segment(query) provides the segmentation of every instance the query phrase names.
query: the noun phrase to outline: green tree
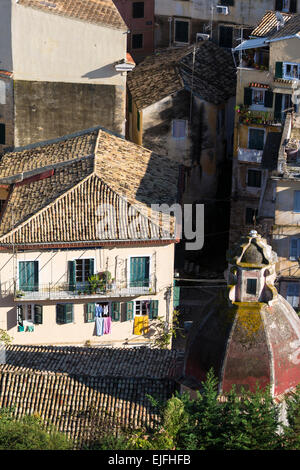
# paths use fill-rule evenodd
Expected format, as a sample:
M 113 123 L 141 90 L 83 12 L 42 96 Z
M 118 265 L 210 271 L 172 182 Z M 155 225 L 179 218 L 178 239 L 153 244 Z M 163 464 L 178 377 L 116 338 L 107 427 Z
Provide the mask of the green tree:
M 0 409 L 0 450 L 68 450 L 73 448 L 72 442 L 63 434 L 50 427 L 46 430 L 44 422 L 37 416 L 27 415 L 17 421 L 13 416 L 13 410 L 7 409 Z

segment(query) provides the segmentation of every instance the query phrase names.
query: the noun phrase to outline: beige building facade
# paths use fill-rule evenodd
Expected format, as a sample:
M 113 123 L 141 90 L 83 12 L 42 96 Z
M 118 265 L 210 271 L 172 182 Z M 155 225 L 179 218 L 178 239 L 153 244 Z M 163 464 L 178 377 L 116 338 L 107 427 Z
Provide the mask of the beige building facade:
M 177 240 L 174 216 L 161 217 L 156 205 L 163 204 L 171 206 L 178 201 L 179 165 L 166 157 L 157 155 L 100 128 L 95 129 L 36 145 L 4 155 L 0 163 L 0 195 L 2 202 L 0 229 L 0 279 L 1 289 L 0 312 L 0 328 L 4 330 L 19 344 L 91 344 L 122 345 L 135 343 L 150 344 L 157 335 L 160 317 L 169 329 L 172 323 L 172 310 L 174 246 Z
M 51 3 L 28 0 L 2 0 L 0 8 L 0 71 L 10 72 L 11 85 L 14 89 L 13 100 L 6 102 L 7 112 L 2 117 L 5 130 L 0 141 L 1 149 L 22 146 L 58 137 L 99 125 L 123 135 L 125 131 L 126 71 L 120 71 L 117 66 L 121 64 L 126 65 L 127 28 L 112 0 L 92 1 L 89 8 L 77 0 L 70 2 L 60 0 Z M 9 127 L 13 127 L 12 134 Z

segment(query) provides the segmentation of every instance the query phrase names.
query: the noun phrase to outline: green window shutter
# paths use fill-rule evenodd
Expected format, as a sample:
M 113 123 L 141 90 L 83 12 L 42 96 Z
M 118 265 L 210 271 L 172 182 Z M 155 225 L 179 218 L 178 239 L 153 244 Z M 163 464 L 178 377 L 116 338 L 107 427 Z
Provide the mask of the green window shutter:
M 149 286 L 149 275 L 150 261 L 149 257 L 132 257 L 130 261 L 130 287 L 145 287 Z
M 244 87 L 244 105 L 248 106 L 252 105 L 252 89 L 250 87 L 246 87 L 245 89 Z
M 173 307 L 175 308 L 179 306 L 180 302 L 180 287 L 175 285 L 174 284 L 173 299 Z
M 43 307 L 40 305 L 36 305 L 35 303 L 34 308 L 34 323 L 37 324 L 42 324 L 43 322 Z
M 134 319 L 133 318 L 133 301 L 128 301 L 130 302 L 126 302 L 126 321 Z
M 64 324 L 65 322 L 65 304 L 57 304 L 56 307 L 56 322 L 59 324 Z
M 76 287 L 75 273 L 76 271 L 76 262 L 74 261 L 68 261 L 68 273 L 69 285 L 69 289 L 70 291 L 74 291 Z
M 66 304 L 65 305 L 65 323 L 72 323 L 73 321 L 73 304 L 68 304 L 70 303 Z
M 38 261 L 19 261 L 19 286 L 20 290 L 27 291 L 38 291 L 38 285 L 39 281 L 38 278 Z
M 276 62 L 275 67 L 275 77 L 278 78 L 282 78 L 283 74 L 283 62 Z
M 87 303 L 86 306 L 86 322 L 91 322 L 95 321 L 95 303 Z
M 158 305 L 159 301 L 157 300 L 151 300 L 150 303 L 149 315 L 149 319 L 157 319 L 158 317 Z
M 264 130 L 262 129 L 249 129 L 249 149 L 252 149 L 263 150 L 264 146 Z
M 283 94 L 279 93 L 276 93 L 275 96 L 274 116 L 275 120 L 281 120 L 282 116 L 282 98 Z
M 265 95 L 264 107 L 268 108 L 272 108 L 273 106 L 273 92 L 271 91 L 267 91 L 266 90 Z
M 120 321 L 121 303 L 119 302 L 112 302 L 111 307 L 111 315 L 112 321 Z
M 90 259 L 90 276 L 94 274 L 94 259 L 92 259 L 94 258 Z

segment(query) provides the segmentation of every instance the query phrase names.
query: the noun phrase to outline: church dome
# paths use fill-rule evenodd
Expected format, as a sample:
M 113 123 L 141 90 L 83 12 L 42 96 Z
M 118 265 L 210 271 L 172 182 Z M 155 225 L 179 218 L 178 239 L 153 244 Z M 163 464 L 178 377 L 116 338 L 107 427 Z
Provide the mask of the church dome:
M 183 383 L 193 384 L 193 388 L 199 389 L 209 370 L 213 368 L 219 380 L 219 393 L 228 392 L 234 384 L 238 392 L 242 388 L 254 391 L 258 383 L 261 388 L 270 387 L 274 397 L 287 393 L 300 383 L 300 320 L 292 307 L 277 291 L 274 285 L 276 255 L 266 241 L 257 235 L 251 234 L 238 245 L 240 249 L 234 248 L 229 256 L 228 278 L 230 281 L 222 296 L 211 307 L 202 321 L 194 324 L 188 337 L 185 354 Z M 248 279 L 257 280 L 256 294 L 246 294 Z

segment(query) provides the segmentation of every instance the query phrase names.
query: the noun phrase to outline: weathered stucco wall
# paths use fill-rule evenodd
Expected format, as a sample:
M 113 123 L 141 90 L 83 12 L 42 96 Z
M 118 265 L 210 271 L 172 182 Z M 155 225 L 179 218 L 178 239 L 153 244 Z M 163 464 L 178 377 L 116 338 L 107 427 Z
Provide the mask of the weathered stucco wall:
M 84 129 L 100 125 L 109 130 L 124 134 L 125 120 L 125 88 L 120 86 L 87 84 L 22 81 L 17 80 L 14 85 L 15 117 L 15 146 L 21 146 L 36 142 L 60 137 Z
M 12 63 L 12 53 L 11 30 L 11 0 L 1 0 L 0 5 L 0 70 L 12 71 L 13 64 Z
M 52 81 L 125 85 L 126 77 L 116 72 L 114 66 L 116 62 L 125 59 L 127 36 L 124 31 L 73 19 L 22 6 L 12 1 L 12 38 L 14 79 L 19 80 L 29 80 Z
M 0 253 L 0 278 L 1 288 L 0 311 L 0 327 L 6 330 L 14 339 L 14 343 L 23 344 L 52 344 L 83 343 L 88 340 L 99 343 L 114 342 L 122 344 L 126 339 L 138 338 L 133 335 L 133 321 L 125 321 L 125 305 L 126 301 L 145 300 L 159 300 L 159 316 L 166 318 L 167 314 L 167 303 L 165 297 L 167 287 L 173 287 L 174 244 L 165 246 L 75 250 L 18 253 L 15 257 L 12 253 Z M 43 324 L 34 326 L 34 332 L 17 332 L 17 317 L 16 306 L 19 302 L 14 302 L 13 296 L 8 293 L 12 287 L 14 279 L 18 277 L 18 261 L 39 261 L 39 286 L 47 286 L 49 282 L 68 283 L 68 276 L 67 271 L 68 261 L 81 258 L 95 258 L 95 273 L 107 270 L 111 272 L 112 277 L 116 276 L 117 282 L 128 279 L 129 273 L 129 256 L 150 256 L 150 271 L 152 275 L 156 274 L 157 282 L 157 293 L 132 297 L 105 298 L 101 297 L 99 301 L 115 301 L 122 302 L 121 311 L 121 321 L 112 323 L 112 335 L 95 336 L 95 323 L 85 323 L 85 303 L 97 301 L 97 299 L 79 298 L 75 300 L 40 300 L 29 302 L 43 305 Z M 56 324 L 56 303 L 74 303 L 74 320 L 71 324 L 60 325 Z M 169 320 L 171 320 L 172 310 L 172 301 L 169 306 Z
M 14 142 L 14 93 L 13 80 L 2 76 L 0 78 L 0 123 L 5 125 L 5 144 L 1 145 L 0 143 L 0 151 L 13 146 Z

